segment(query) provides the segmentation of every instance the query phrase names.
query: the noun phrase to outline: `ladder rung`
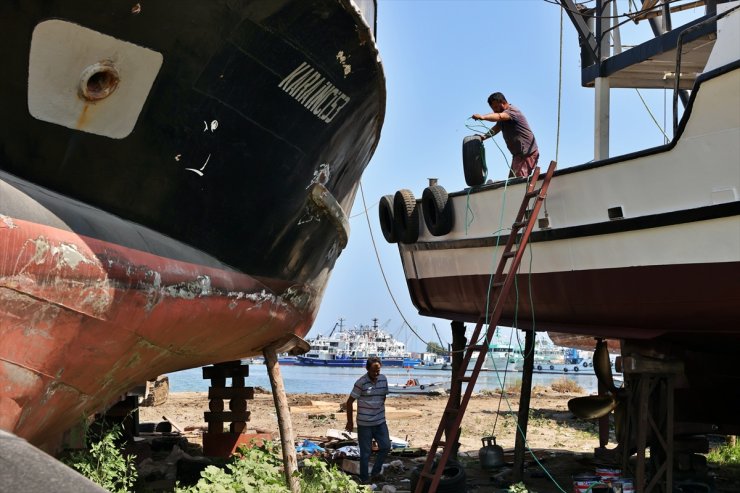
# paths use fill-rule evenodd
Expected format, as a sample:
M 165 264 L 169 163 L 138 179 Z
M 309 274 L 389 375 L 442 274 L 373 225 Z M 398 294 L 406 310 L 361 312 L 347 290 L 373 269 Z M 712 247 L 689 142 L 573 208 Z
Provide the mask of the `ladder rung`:
M 538 188 L 526 193 L 525 194 L 525 198 L 531 198 L 536 196 L 540 193 L 541 189 L 542 188 Z
M 440 441 L 439 443 L 438 441 L 437 447 L 441 447 L 443 448 L 447 445 L 446 441 Z
M 472 352 L 473 351 L 478 350 L 478 351 L 482 350 L 487 349 L 487 346 L 483 345 L 470 345 L 469 347 L 468 345 L 468 350 Z
M 434 473 L 432 472 L 422 472 L 424 471 L 420 472 L 420 476 L 430 479 L 433 479 L 434 477 Z
M 516 256 L 517 252 L 516 250 L 511 250 L 513 251 L 504 252 L 502 255 L 503 258 L 511 258 Z
M 528 221 L 521 221 L 513 223 L 512 228 L 513 229 L 517 229 L 526 226 L 528 223 Z
M 500 287 L 504 285 L 504 282 L 502 281 L 500 282 L 496 282 L 492 283 L 492 287 L 495 288 Z
M 444 411 L 444 413 L 448 414 L 455 415 L 459 413 L 459 408 L 446 408 Z
M 462 377 L 458 380 L 461 382 L 467 383 L 473 380 L 473 378 L 469 376 L 466 376 Z

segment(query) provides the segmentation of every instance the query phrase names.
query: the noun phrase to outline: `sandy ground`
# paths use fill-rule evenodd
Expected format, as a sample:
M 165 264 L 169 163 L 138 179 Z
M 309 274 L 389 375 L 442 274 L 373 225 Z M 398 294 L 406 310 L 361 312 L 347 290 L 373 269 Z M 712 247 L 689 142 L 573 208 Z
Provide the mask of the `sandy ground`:
M 561 449 L 577 452 L 592 452 L 598 444 L 596 423 L 577 420 L 567 409 L 567 403 L 570 398 L 580 395 L 559 393 L 549 388 L 536 387 L 533 391 L 528 431 L 529 443 L 532 448 Z M 495 435 L 498 444 L 506 449 L 514 446 L 516 417 L 519 401 L 519 394 L 509 393 L 502 396 L 498 394 L 476 395 L 471 398 L 462 424 L 461 451 L 477 451 L 481 446 L 481 438 Z M 426 448 L 431 444 L 447 402 L 447 396 L 394 396 L 387 399 L 386 406 L 387 420 L 391 435 L 409 441 L 409 446 Z M 296 439 L 325 437 L 328 429 L 344 429 L 347 417 L 342 407 L 348 395 L 330 394 L 293 394 L 288 396 L 291 408 L 292 423 Z M 209 409 L 206 393 L 187 392 L 170 394 L 168 401 L 158 407 L 140 407 L 140 421 L 145 422 L 159 422 L 166 418 L 183 428 L 204 427 L 203 413 Z M 279 432 L 272 394 L 256 393 L 254 399 L 247 404 L 252 416 L 247 427 L 261 431 Z M 198 442 L 198 431 L 188 434 L 191 441 Z

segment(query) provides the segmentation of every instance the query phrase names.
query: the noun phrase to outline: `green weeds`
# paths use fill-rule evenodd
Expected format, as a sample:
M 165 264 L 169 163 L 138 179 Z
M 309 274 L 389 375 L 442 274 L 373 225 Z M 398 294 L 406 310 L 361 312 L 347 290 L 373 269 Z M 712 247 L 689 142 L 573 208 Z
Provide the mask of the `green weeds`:
M 109 429 L 103 432 L 98 441 L 93 442 L 88 450 L 71 452 L 62 462 L 71 467 L 102 487 L 114 493 L 121 493 L 131 491 L 137 479 L 137 472 L 133 455 L 124 456 L 117 442 L 121 439 L 122 433 L 120 425 L 114 425 Z
M 196 485 L 185 488 L 177 488 L 176 493 L 219 493 L 223 492 L 244 493 L 289 493 L 282 470 L 282 461 L 278 455 L 279 449 L 274 442 L 265 442 L 262 446 L 247 447 L 241 446 L 238 451 L 223 468 L 209 466 L 201 474 L 201 478 Z M 303 466 L 296 474 L 299 478 L 302 493 L 361 493 L 367 491 L 364 487 L 356 483 L 334 466 L 329 466 L 318 458 L 308 458 L 303 461 Z

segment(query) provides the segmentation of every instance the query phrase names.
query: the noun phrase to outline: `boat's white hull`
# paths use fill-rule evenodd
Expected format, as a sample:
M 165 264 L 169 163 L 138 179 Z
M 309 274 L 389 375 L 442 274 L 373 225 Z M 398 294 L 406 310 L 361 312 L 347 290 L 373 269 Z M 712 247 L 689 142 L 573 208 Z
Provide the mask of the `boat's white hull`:
M 690 113 L 675 144 L 620 158 L 561 170 L 552 178 L 545 208 L 539 216 L 550 224 L 535 229 L 518 275 L 518 291 L 507 298 L 502 324 L 518 322 L 519 328 L 539 324 L 543 329 L 617 337 L 623 337 L 628 330 L 636 338 L 653 338 L 665 333 L 700 331 L 735 332 L 740 318 L 740 170 L 740 68 L 736 67 L 705 80 L 696 94 Z M 421 313 L 458 320 L 475 321 L 486 312 L 489 284 L 506 238 L 496 238 L 494 232 L 511 227 L 527 184 L 517 182 L 506 187 L 496 184 L 452 196 L 455 228 L 445 236 L 433 237 L 421 220 L 419 240 L 413 244 L 398 244 L 412 298 Z

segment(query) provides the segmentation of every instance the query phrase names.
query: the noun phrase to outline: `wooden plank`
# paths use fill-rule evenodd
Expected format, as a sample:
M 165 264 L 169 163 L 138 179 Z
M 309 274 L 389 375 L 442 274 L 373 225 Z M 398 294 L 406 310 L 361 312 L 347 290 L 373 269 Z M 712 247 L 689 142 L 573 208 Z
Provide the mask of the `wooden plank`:
M 245 399 L 250 400 L 254 399 L 254 387 L 210 387 L 208 393 L 208 399 Z
M 236 421 L 245 422 L 249 421 L 251 411 L 223 411 L 221 412 L 204 412 L 204 420 L 207 422 L 215 421 L 216 422 L 232 422 Z
M 243 365 L 245 366 L 231 367 L 208 366 L 202 368 L 203 378 L 205 379 L 222 378 L 245 377 L 249 376 L 249 366 Z
M 184 431 L 184 426 L 183 426 L 166 415 L 163 415 L 162 418 L 170 423 L 172 426 L 174 428 L 181 433 L 185 432 Z

